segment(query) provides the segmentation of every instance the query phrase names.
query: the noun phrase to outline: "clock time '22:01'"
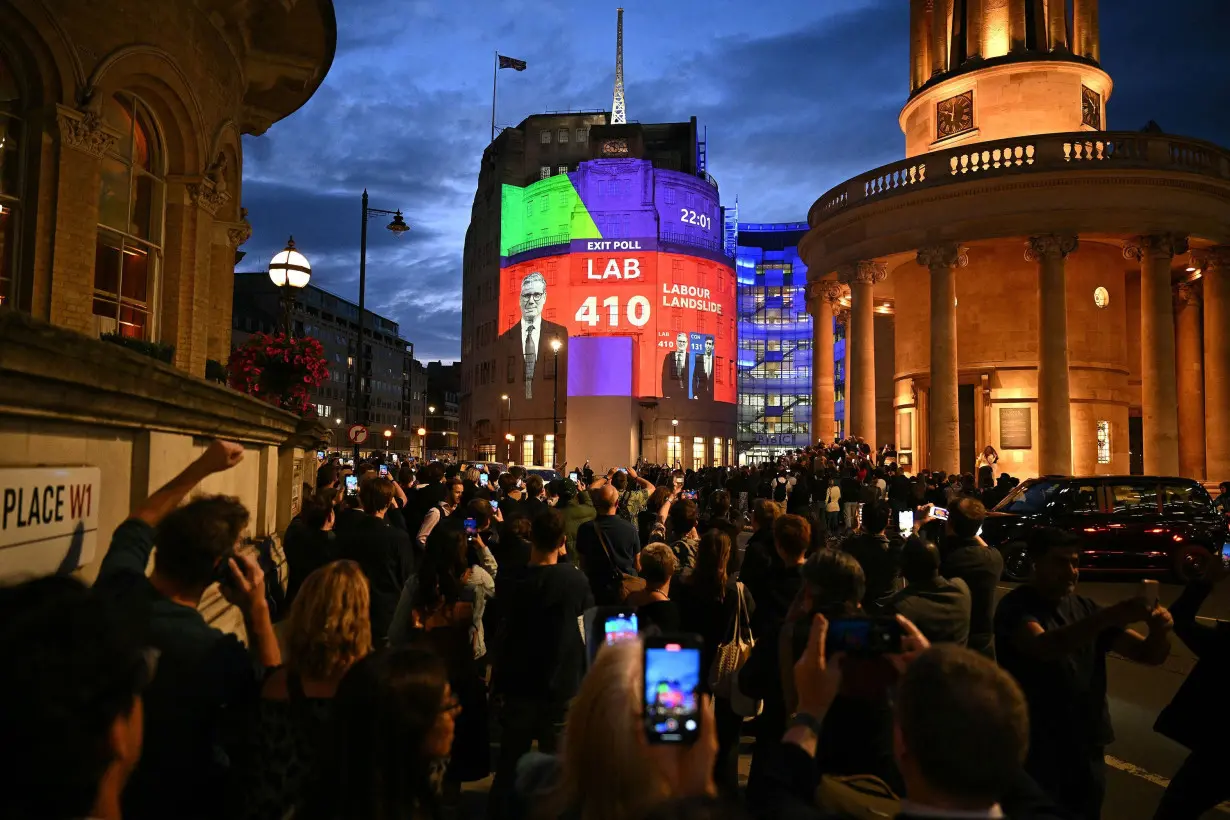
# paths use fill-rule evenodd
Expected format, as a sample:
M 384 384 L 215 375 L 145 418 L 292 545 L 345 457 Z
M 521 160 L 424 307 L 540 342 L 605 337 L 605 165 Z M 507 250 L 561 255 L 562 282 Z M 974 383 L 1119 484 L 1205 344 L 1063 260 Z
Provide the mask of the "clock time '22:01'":
M 711 227 L 712 221 L 711 217 L 705 214 L 700 214 L 693 210 L 685 208 L 681 208 L 681 217 L 680 221 L 687 224 L 694 225 L 707 229 Z

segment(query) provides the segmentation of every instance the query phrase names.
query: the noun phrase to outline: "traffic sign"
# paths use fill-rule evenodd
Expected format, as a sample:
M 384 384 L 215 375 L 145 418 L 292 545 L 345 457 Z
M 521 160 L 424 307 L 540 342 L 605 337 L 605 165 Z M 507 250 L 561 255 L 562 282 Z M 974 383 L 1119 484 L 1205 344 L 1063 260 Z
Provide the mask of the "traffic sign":
M 348 428 L 347 436 L 349 441 L 356 445 L 361 445 L 369 438 L 369 432 L 367 428 L 362 425 L 354 424 Z

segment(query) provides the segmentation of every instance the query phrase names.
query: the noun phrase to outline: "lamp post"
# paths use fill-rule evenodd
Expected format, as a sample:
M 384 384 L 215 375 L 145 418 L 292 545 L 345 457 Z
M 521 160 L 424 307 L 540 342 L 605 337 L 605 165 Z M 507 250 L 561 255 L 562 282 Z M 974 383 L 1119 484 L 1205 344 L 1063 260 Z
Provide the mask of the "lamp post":
M 425 406 L 424 415 L 424 427 L 429 429 L 429 417 L 434 415 L 436 411 L 435 405 Z M 424 459 L 426 456 L 426 452 L 424 449 Z
M 424 427 L 419 427 L 416 431 L 420 439 L 420 445 L 421 457 L 424 462 L 426 461 L 425 439 L 427 431 Z
M 550 345 L 554 353 L 554 371 L 555 379 L 553 401 L 553 421 L 552 434 L 554 438 L 556 451 L 555 456 L 556 463 L 565 463 L 561 460 L 562 455 L 559 449 L 558 422 L 559 372 L 558 364 L 559 358 L 559 352 L 562 346 L 562 342 L 557 338 L 551 340 Z
M 288 339 L 293 336 L 293 316 L 295 301 L 295 291 L 306 286 L 310 280 L 311 266 L 305 256 L 297 250 L 293 236 L 290 236 L 285 248 L 272 258 L 268 271 L 271 281 L 280 289 L 283 329 Z
M 676 418 L 672 418 L 672 434 L 668 439 L 668 462 L 670 462 L 672 452 L 676 453 L 676 461 L 678 461 L 678 450 L 675 450 L 674 447 L 682 448 L 679 443 L 678 430 L 679 420 Z M 674 467 L 673 463 L 668 466 Z
M 369 218 L 374 215 L 393 216 L 392 221 L 385 227 L 397 237 L 404 235 L 409 229 L 402 216 L 400 210 L 394 211 L 370 208 L 368 192 L 365 188 L 362 195 L 362 211 L 359 279 L 359 308 L 357 342 L 357 349 L 355 355 L 356 372 L 354 377 L 355 423 L 366 424 L 366 404 L 363 400 L 364 358 L 365 347 L 364 342 L 367 229 Z M 360 456 L 359 445 L 355 444 L 353 456 L 357 464 Z
M 386 429 L 384 432 L 384 435 L 386 443 L 386 455 L 389 451 L 391 438 L 393 434 L 391 430 Z
M 511 432 L 505 433 L 506 447 L 506 463 L 511 465 L 511 447 L 515 437 Z

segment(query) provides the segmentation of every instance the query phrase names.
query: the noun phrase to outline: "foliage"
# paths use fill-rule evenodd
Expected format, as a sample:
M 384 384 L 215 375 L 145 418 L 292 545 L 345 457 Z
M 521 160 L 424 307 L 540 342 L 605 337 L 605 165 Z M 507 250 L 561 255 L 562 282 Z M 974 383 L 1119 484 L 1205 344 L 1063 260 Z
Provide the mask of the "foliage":
M 232 352 L 227 368 L 231 387 L 259 398 L 275 406 L 307 416 L 311 407 L 309 393 L 328 379 L 328 369 L 321 344 L 317 339 L 309 337 L 292 338 L 281 332 L 273 335 L 261 333 L 253 334 L 243 346 Z
M 118 333 L 107 333 L 99 336 L 100 340 L 121 346 L 140 354 L 169 364 L 173 363 L 175 346 L 128 337 Z
M 207 359 L 205 365 L 205 376 L 206 380 L 223 384 L 227 384 L 229 380 L 228 372 L 226 366 L 221 362 L 211 359 Z

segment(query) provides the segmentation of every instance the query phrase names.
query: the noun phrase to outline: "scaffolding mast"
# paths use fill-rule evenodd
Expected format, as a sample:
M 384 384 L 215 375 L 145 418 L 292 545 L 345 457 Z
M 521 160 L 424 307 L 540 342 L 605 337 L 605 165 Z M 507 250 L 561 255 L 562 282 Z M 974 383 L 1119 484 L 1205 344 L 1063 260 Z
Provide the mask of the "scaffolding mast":
M 623 14 L 624 10 L 621 6 L 618 10 L 616 67 L 614 91 L 612 110 L 612 124 L 626 124 L 626 118 L 624 88 L 623 53 Z

